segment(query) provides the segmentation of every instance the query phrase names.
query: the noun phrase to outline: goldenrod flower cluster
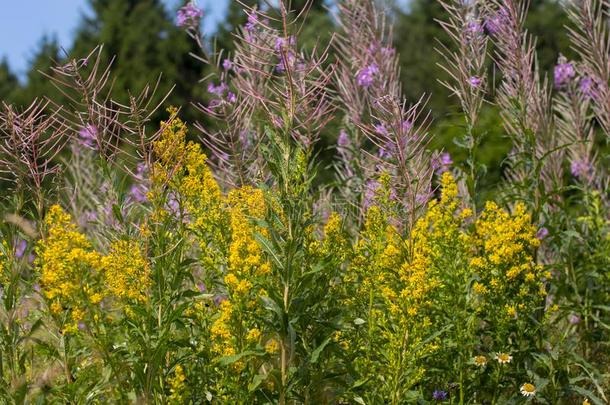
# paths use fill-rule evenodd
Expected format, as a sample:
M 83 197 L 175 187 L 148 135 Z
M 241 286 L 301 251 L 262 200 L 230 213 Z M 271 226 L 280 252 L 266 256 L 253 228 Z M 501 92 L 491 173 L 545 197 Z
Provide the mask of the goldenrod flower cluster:
M 176 365 L 174 369 L 174 375 L 168 378 L 168 383 L 170 391 L 170 395 L 168 398 L 168 403 L 173 404 L 183 404 L 185 399 L 186 389 L 186 383 L 185 385 L 186 378 L 183 367 L 180 365 Z
M 186 142 L 187 128 L 184 122 L 175 116 L 177 110 L 170 108 L 170 121 L 161 123 L 163 130 L 158 140 L 154 142 L 153 149 L 156 159 L 153 167 L 151 200 L 158 201 L 160 206 L 164 206 L 168 197 L 167 193 L 171 192 L 175 198 L 179 198 L 180 207 L 189 218 L 190 227 L 202 237 L 200 240 L 202 249 L 208 254 L 213 254 L 208 249 L 208 242 L 212 240 L 217 244 L 223 244 L 225 234 L 220 230 L 227 220 L 226 213 L 222 210 L 223 198 L 220 188 L 207 164 L 207 157 L 201 150 L 201 146 L 195 142 Z M 166 215 L 168 210 L 161 210 L 159 215 Z
M 100 304 L 104 298 L 113 298 L 120 302 L 145 302 L 150 284 L 150 268 L 138 243 L 134 241 L 119 241 L 112 244 L 108 255 L 103 255 L 96 251 L 84 234 L 80 233 L 70 217 L 57 204 L 50 208 L 45 220 L 47 231 L 46 237 L 39 241 L 36 248 L 37 257 L 36 264 L 40 271 L 40 279 L 42 291 L 49 304 L 50 311 L 59 318 L 64 311 L 71 317 L 64 325 L 64 333 L 77 333 L 79 324 L 99 320 Z
M 498 313 L 503 321 L 519 316 L 520 311 L 533 310 L 545 294 L 542 267 L 535 264 L 532 252 L 539 244 L 531 218 L 522 205 L 517 205 L 512 215 L 493 203 L 488 203 L 480 217 L 475 221 L 473 211 L 462 207 L 456 182 L 450 172 L 445 172 L 441 179 L 442 192 L 440 199 L 431 201 L 424 216 L 417 220 L 406 236 L 390 223 L 387 205 L 379 204 L 369 209 L 345 279 L 347 287 L 355 289 L 345 297 L 351 312 L 365 318 L 366 328 L 359 329 L 361 335 L 351 338 L 358 343 L 354 354 L 356 365 L 364 374 L 372 377 L 378 374 L 387 379 L 394 369 L 405 366 L 403 362 L 407 362 L 411 371 L 410 378 L 404 370 L 404 381 L 413 381 L 424 372 L 417 362 L 439 346 L 436 341 L 420 346 L 421 342 L 433 332 L 432 327 L 448 297 L 455 297 L 456 291 L 443 291 L 449 288 L 464 288 L 464 297 L 468 294 L 467 287 L 473 279 L 472 289 L 476 298 L 474 303 L 465 299 L 460 305 L 474 305 L 483 321 L 495 323 L 493 319 Z M 380 200 L 387 194 L 381 181 Z M 455 308 L 469 313 L 471 308 Z M 386 363 L 381 365 L 380 358 L 386 359 Z
M 129 302 L 136 302 L 141 303 L 147 301 L 147 292 L 151 284 L 150 273 L 150 267 L 142 252 L 142 248 L 138 242 L 133 240 L 120 240 L 111 244 L 108 255 L 104 256 L 101 261 L 103 272 L 104 283 L 110 293 L 122 301 Z
M 66 322 L 64 332 L 69 333 L 75 333 L 78 329 L 79 322 L 83 322 L 88 306 L 99 304 L 103 297 L 98 278 L 102 258 L 100 254 L 93 249 L 90 243 L 71 221 L 70 216 L 64 212 L 57 204 L 50 208 L 45 220 L 47 231 L 47 236 L 37 244 L 36 250 L 37 256 L 36 263 L 40 270 L 40 280 L 44 295 L 49 303 L 51 314 L 58 315 L 66 310 L 70 316 L 70 320 Z
M 268 274 L 271 270 L 269 262 L 264 259 L 261 247 L 254 237 L 255 233 L 260 233 L 266 237 L 267 233 L 265 229 L 251 223 L 255 219 L 262 220 L 265 216 L 266 204 L 262 190 L 246 187 L 231 191 L 228 196 L 231 236 L 228 261 L 228 273 L 240 278 L 244 281 L 252 276 Z M 251 286 L 240 284 L 234 286 L 234 291 L 239 294 L 247 291 Z
M 351 337 L 356 341 L 362 339 L 353 350 L 361 352 L 355 354 L 357 367 L 366 375 L 396 379 L 391 382 L 386 380 L 386 384 L 408 385 L 413 383 L 424 373 L 419 364 L 421 359 L 437 347 L 435 343 L 422 344 L 432 325 L 426 309 L 432 304 L 431 297 L 440 284 L 432 266 L 435 252 L 434 240 L 444 231 L 443 222 L 449 216 L 445 213 L 454 209 L 452 190 L 448 188 L 440 203 L 433 206 L 427 215 L 418 221 L 406 239 L 391 222 L 381 206 L 376 205 L 369 208 L 359 240 L 354 248 L 354 256 L 345 278 L 346 284 L 356 288 L 346 299 L 350 312 L 365 315 L 367 324 L 366 333 L 362 332 L 360 337 Z M 388 194 L 382 190 L 380 195 Z
M 261 248 L 255 237 L 256 232 L 267 236 L 266 230 L 254 224 L 254 220 L 260 220 L 264 218 L 266 209 L 264 194 L 261 190 L 248 187 L 244 187 L 232 191 L 226 198 L 226 207 L 230 220 L 230 239 L 228 253 L 226 273 L 223 279 L 229 298 L 220 305 L 218 317 L 213 324 L 211 332 L 216 342 L 216 350 L 224 355 L 230 355 L 235 353 L 237 349 L 243 349 L 243 344 L 258 344 L 261 331 L 252 319 L 252 312 L 256 310 L 256 299 L 261 285 L 260 278 L 270 274 L 271 266 L 264 256 Z M 232 316 L 237 308 L 239 320 L 233 320 Z M 245 343 L 244 337 L 240 335 L 245 333 Z
M 323 256 L 331 256 L 339 263 L 343 263 L 348 257 L 350 255 L 351 247 L 342 228 L 342 220 L 339 214 L 335 212 L 332 212 L 323 228 L 324 236 L 320 251 Z
M 488 202 L 482 214 L 475 224 L 475 230 L 469 239 L 471 250 L 474 254 L 469 263 L 477 280 L 473 288 L 478 295 L 484 309 L 492 316 L 499 315 L 499 321 L 509 322 L 534 311 L 546 294 L 543 278 L 548 275 L 544 273 L 542 266 L 535 263 L 533 253 L 540 243 L 536 236 L 536 228 L 532 225 L 530 216 L 522 204 L 517 204 L 511 214 L 502 209 L 492 202 Z

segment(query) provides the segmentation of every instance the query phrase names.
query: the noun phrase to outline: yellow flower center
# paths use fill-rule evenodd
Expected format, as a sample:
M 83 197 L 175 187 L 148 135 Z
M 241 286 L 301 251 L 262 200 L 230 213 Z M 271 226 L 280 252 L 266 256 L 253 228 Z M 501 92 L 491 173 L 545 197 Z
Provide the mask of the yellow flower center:
M 529 392 L 533 392 L 535 391 L 535 387 L 534 385 L 529 383 L 525 383 L 523 386 L 524 391 Z

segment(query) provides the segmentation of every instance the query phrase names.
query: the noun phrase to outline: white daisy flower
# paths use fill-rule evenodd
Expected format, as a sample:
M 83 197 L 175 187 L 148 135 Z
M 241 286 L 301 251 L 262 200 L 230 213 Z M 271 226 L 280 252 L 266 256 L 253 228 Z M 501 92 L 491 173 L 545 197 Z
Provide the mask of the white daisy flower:
M 520 390 L 521 394 L 526 397 L 533 397 L 536 393 L 536 388 L 533 384 L 529 383 L 525 383 L 521 386 Z
M 513 357 L 510 354 L 506 353 L 497 353 L 495 357 L 496 360 L 501 364 L 506 364 L 511 362 Z

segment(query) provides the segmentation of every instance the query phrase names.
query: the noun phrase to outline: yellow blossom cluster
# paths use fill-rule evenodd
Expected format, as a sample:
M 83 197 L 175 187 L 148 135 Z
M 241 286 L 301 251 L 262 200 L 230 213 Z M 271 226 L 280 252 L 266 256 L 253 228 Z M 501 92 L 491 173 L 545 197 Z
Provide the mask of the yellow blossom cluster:
M 65 213 L 58 205 L 53 205 L 45 217 L 46 236 L 38 242 L 36 248 L 37 258 L 35 263 L 40 272 L 40 281 L 43 294 L 47 300 L 52 314 L 58 316 L 65 313 L 69 314 L 69 320 L 63 322 L 64 333 L 76 333 L 80 323 L 99 320 L 100 304 L 104 298 L 112 298 L 122 302 L 144 302 L 151 283 L 149 265 L 138 242 L 121 240 L 112 244 L 109 253 L 104 256 L 95 250 L 85 235 L 78 231 L 69 214 Z
M 151 284 L 150 273 L 150 267 L 143 254 L 142 249 L 138 242 L 133 240 L 120 240 L 111 244 L 108 255 L 104 256 L 101 261 L 105 285 L 110 293 L 122 301 L 131 302 L 137 302 L 141 303 L 147 301 L 147 292 Z
M 339 263 L 343 263 L 347 258 L 350 252 L 350 247 L 346 237 L 342 229 L 342 220 L 340 215 L 336 212 L 332 212 L 329 217 L 324 227 L 324 239 L 321 248 L 321 253 L 325 256 L 331 256 Z
M 532 252 L 539 244 L 531 218 L 522 205 L 517 205 L 512 214 L 489 202 L 479 218 L 475 220 L 473 211 L 462 207 L 457 185 L 452 175 L 448 172 L 441 177 L 441 195 L 439 199 L 431 201 L 426 212 L 404 236 L 390 223 L 388 205 L 378 204 L 368 210 L 344 283 L 354 290 L 347 294 L 345 301 L 351 312 L 361 314 L 367 327 L 359 329 L 367 333 L 352 338 L 356 343 L 356 366 L 372 377 L 377 372 L 387 375 L 406 358 L 411 366 L 410 382 L 424 371 L 417 362 L 439 346 L 434 342 L 419 346 L 432 332 L 432 325 L 437 319 L 442 304 L 447 302 L 460 303 L 460 297 L 453 299 L 456 293 L 453 289 L 463 287 L 465 296 L 471 281 L 477 307 L 488 309 L 483 315 L 487 322 L 495 322 L 492 318 L 500 314 L 503 320 L 517 317 L 525 310 L 532 310 L 545 294 L 542 267 L 535 264 Z M 382 350 L 375 358 L 387 358 L 384 369 L 375 371 L 380 363 L 367 360 L 372 348 Z M 382 197 L 388 194 L 383 181 L 378 195 Z M 467 299 L 463 305 L 472 305 Z
M 218 353 L 226 356 L 235 354 L 235 349 L 232 340 L 232 332 L 230 323 L 234 311 L 232 303 L 228 300 L 223 300 L 220 304 L 218 312 L 218 316 L 211 326 L 211 334 L 215 341 L 214 349 Z
M 176 365 L 174 369 L 174 375 L 168 378 L 168 383 L 170 391 L 170 395 L 168 399 L 168 404 L 183 404 L 185 399 L 186 383 L 185 385 L 186 378 L 183 367 L 180 365 Z
M 250 316 L 252 311 L 256 311 L 256 300 L 260 292 L 259 279 L 271 274 L 271 267 L 255 237 L 256 234 L 267 235 L 265 228 L 257 225 L 255 221 L 265 218 L 267 204 L 262 190 L 247 186 L 232 190 L 228 195 L 224 195 L 207 164 L 207 158 L 198 144 L 186 141 L 187 127 L 176 115 L 177 110 L 169 108 L 170 120 L 162 123 L 162 131 L 159 138 L 153 145 L 155 160 L 153 167 L 151 201 L 159 201 L 158 207 L 166 205 L 167 195 L 172 194 L 179 204 L 181 213 L 188 217 L 187 226 L 198 242 L 201 252 L 201 263 L 212 282 L 222 281 L 226 290 L 226 297 L 215 309 L 215 318 L 211 325 L 212 348 L 218 355 L 229 356 L 244 348 L 245 344 L 259 344 L 262 333 Z
M 162 123 L 162 131 L 160 137 L 153 145 L 153 151 L 156 159 L 152 171 L 153 190 L 150 197 L 151 201 L 160 201 L 162 206 L 167 198 L 167 191 L 173 193 L 173 198 L 178 198 L 181 207 L 189 217 L 191 229 L 199 234 L 202 249 L 209 255 L 213 254 L 208 249 L 207 240 L 213 240 L 218 244 L 222 244 L 225 237 L 222 226 L 227 222 L 226 212 L 222 209 L 223 203 L 223 197 L 220 188 L 207 164 L 207 157 L 201 150 L 201 145 L 186 140 L 187 130 L 187 125 L 176 116 L 176 109 L 170 107 L 170 120 Z M 160 209 L 160 216 L 168 214 L 166 210 Z
M 223 278 L 229 298 L 220 305 L 218 317 L 213 323 L 211 332 L 215 342 L 215 350 L 225 356 L 233 354 L 244 347 L 236 347 L 239 342 L 244 343 L 236 329 L 241 330 L 246 326 L 245 344 L 258 344 L 261 333 L 256 324 L 246 314 L 256 310 L 256 298 L 259 292 L 252 289 L 258 284 L 257 280 L 271 273 L 271 267 L 255 237 L 256 232 L 267 237 L 267 230 L 257 225 L 253 221 L 263 219 L 267 208 L 263 191 L 246 186 L 230 192 L 226 199 L 226 208 L 229 218 L 230 239 L 229 243 L 226 273 Z M 239 308 L 240 321 L 233 320 L 233 315 L 235 308 Z M 239 324 L 235 329 L 234 324 Z
M 501 316 L 506 321 L 513 320 L 534 310 L 546 293 L 543 279 L 546 275 L 542 266 L 535 263 L 533 252 L 541 242 L 536 238 L 536 228 L 531 222 L 531 216 L 527 213 L 524 205 L 518 203 L 511 214 L 492 202 L 488 202 L 483 212 L 476 222 L 474 233 L 470 236 L 471 248 L 474 254 L 470 261 L 470 265 L 478 280 L 472 288 L 480 297 L 484 308 L 501 308 Z
M 102 298 L 100 285 L 97 281 L 102 258 L 100 254 L 93 249 L 90 243 L 71 221 L 70 216 L 63 211 L 57 204 L 50 208 L 45 220 L 47 231 L 47 236 L 37 244 L 36 250 L 37 256 L 36 263 L 40 270 L 40 280 L 44 295 L 49 303 L 51 312 L 56 316 L 66 310 L 72 319 L 63 326 L 66 333 L 73 333 L 77 331 L 79 322 L 83 321 L 87 307 L 100 302 Z
M 256 275 L 267 275 L 271 270 L 269 262 L 263 258 L 262 249 L 254 237 L 255 233 L 260 233 L 265 236 L 267 235 L 266 229 L 253 225 L 252 220 L 263 219 L 265 215 L 266 205 L 262 190 L 246 187 L 231 191 L 228 196 L 231 236 L 228 261 L 228 275 L 234 274 L 236 279 L 241 279 L 240 283 Z M 233 284 L 234 291 L 240 295 L 250 290 L 251 285 Z
M 446 227 L 453 219 L 452 213 L 457 207 L 456 197 L 457 189 L 449 181 L 440 201 L 433 204 L 425 217 L 418 220 L 409 234 L 405 238 L 391 222 L 381 205 L 372 206 L 367 212 L 364 226 L 354 250 L 354 254 L 345 278 L 346 285 L 356 289 L 345 298 L 353 313 L 365 314 L 367 327 L 365 336 L 350 338 L 356 342 L 354 350 L 362 350 L 361 354 L 355 354 L 357 367 L 369 376 L 382 375 L 396 379 L 392 384 L 412 384 L 424 374 L 420 365 L 423 358 L 439 347 L 435 342 L 423 343 L 432 326 L 427 310 L 433 303 L 434 292 L 441 286 L 433 264 L 438 249 L 435 240 L 455 232 L 455 226 Z M 386 357 L 387 365 L 373 360 Z M 370 348 L 377 354 L 370 358 Z

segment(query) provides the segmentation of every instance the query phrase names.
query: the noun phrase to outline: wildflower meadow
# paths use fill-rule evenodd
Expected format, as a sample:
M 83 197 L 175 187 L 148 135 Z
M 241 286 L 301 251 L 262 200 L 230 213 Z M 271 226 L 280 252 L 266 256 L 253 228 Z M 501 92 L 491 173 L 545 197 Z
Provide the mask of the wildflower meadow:
M 71 404 L 106 403 L 171 404 L 609 404 L 610 395 L 610 217 L 608 147 L 610 136 L 610 70 L 609 1 L 573 0 L 561 2 L 571 22 L 565 29 L 576 57 L 559 56 L 551 76 L 539 70 L 535 38 L 526 28 L 527 0 L 438 0 L 448 18 L 437 21 L 452 42 L 421 45 L 441 55 L 451 104 L 459 110 L 453 142 L 462 150 L 461 159 L 435 147 L 426 94 L 413 104 L 403 96 L 392 21 L 379 3 L 372 0 L 340 0 L 332 7 L 337 29 L 328 44 L 303 47 L 300 39 L 305 13 L 294 13 L 288 2 L 245 9 L 248 21 L 235 32 L 232 52 L 218 52 L 202 34 L 200 21 L 206 12 L 191 1 L 180 8 L 174 20 L 193 40 L 193 58 L 214 72 L 191 84 L 206 94 L 190 106 L 172 105 L 156 83 L 130 90 L 127 102 L 114 100 L 114 68 L 103 60 L 104 45 L 41 74 L 63 94 L 61 102 L 51 97 L 35 98 L 26 107 L 2 102 L 0 113 L 0 169 L 3 191 L 0 206 L 0 398 L 2 403 Z M 489 172 L 479 149 L 489 140 L 480 111 L 490 104 L 498 110 L 501 133 L 510 143 L 497 193 L 482 192 Z M 194 107 L 198 119 L 188 123 L 182 110 Z M 329 150 L 318 145 L 330 134 L 337 141 Z

